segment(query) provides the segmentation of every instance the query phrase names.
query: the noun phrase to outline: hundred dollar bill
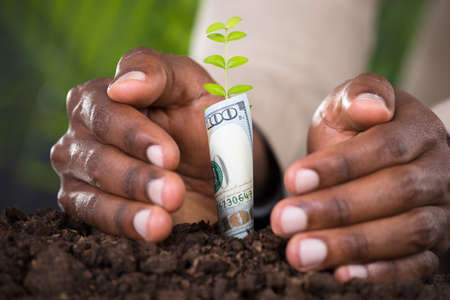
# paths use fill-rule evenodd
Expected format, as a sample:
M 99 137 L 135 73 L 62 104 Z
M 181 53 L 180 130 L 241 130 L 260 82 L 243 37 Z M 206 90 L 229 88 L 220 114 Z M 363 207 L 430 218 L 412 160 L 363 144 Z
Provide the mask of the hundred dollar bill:
M 210 151 L 211 165 L 215 183 L 215 195 L 220 229 L 226 235 L 241 238 L 245 237 L 253 228 L 253 142 L 252 121 L 246 94 L 241 94 L 217 103 L 205 109 L 205 117 Z

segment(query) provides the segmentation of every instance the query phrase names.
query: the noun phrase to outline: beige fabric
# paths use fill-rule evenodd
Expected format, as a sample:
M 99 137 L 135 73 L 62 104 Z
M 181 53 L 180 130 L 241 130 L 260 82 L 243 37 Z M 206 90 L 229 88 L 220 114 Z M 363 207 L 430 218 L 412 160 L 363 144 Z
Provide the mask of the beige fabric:
M 308 127 L 314 111 L 321 101 L 332 89 L 343 81 L 360 73 L 366 65 L 372 43 L 376 1 L 362 1 L 358 0 L 342 1 L 293 0 L 205 0 L 201 6 L 193 36 L 191 53 L 193 58 L 200 62 L 206 56 L 217 53 L 222 54 L 224 48 L 205 38 L 204 31 L 209 24 L 215 21 L 224 21 L 231 16 L 238 15 L 245 21 L 238 27 L 248 33 L 248 37 L 230 45 L 231 55 L 243 55 L 249 57 L 249 64 L 230 71 L 232 83 L 251 84 L 256 88 L 248 93 L 250 101 L 254 106 L 252 112 L 254 119 L 262 128 L 274 149 L 284 170 L 290 163 L 305 155 L 306 149 L 305 143 Z M 223 84 L 223 71 L 202 63 L 215 79 Z
M 448 100 L 439 103 L 433 107 L 432 108 L 433 112 L 439 117 L 444 124 L 447 130 L 447 132 L 450 132 L 450 98 L 446 99 Z
M 446 0 L 430 0 L 428 3 L 428 10 L 424 17 L 422 26 L 416 39 L 412 51 L 407 60 L 403 73 L 403 80 L 401 87 L 425 103 L 429 105 L 435 104 L 450 96 L 450 19 L 449 15 L 450 11 L 450 1 Z
M 430 0 L 428 3 L 428 9 L 424 16 L 423 24 L 415 41 L 413 48 L 408 57 L 403 72 L 403 81 L 400 87 L 418 98 L 424 103 L 430 106 L 435 105 L 431 108 L 443 122 L 449 132 L 450 130 L 450 98 L 445 101 L 441 101 L 450 95 L 450 20 L 449 16 L 450 8 L 450 1 L 446 0 Z
M 223 54 L 223 47 L 205 38 L 204 31 L 209 24 L 215 21 L 224 21 L 229 17 L 237 15 L 243 18 L 243 22 L 238 28 L 248 33 L 248 38 L 230 44 L 231 55 L 243 55 L 249 57 L 249 63 L 230 72 L 232 84 L 251 84 L 256 88 L 248 93 L 250 101 L 254 106 L 252 112 L 254 119 L 262 128 L 272 146 L 284 170 L 293 162 L 306 154 L 306 137 L 310 121 L 315 110 L 322 100 L 331 90 L 344 81 L 364 71 L 370 55 L 373 42 L 378 0 L 349 0 L 343 1 L 309 0 L 204 0 L 201 4 L 193 34 L 191 54 L 193 58 L 208 70 L 217 81 L 223 83 L 223 71 L 201 62 L 204 57 L 214 54 Z

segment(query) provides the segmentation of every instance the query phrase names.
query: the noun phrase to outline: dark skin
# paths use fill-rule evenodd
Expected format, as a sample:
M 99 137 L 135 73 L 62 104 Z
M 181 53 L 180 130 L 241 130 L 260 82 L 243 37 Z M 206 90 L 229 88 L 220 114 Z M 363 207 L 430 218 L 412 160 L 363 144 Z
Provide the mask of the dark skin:
M 286 251 L 288 261 L 300 270 L 335 268 L 335 275 L 341 282 L 357 275 L 371 281 L 423 278 L 430 275 L 438 266 L 438 256 L 448 250 L 450 163 L 450 154 L 444 127 L 431 111 L 405 92 L 395 91 L 384 78 L 370 74 L 363 74 L 345 83 L 332 92 L 316 114 L 309 132 L 308 148 L 311 154 L 292 164 L 285 173 L 285 186 L 294 195 L 279 202 L 272 212 L 271 225 L 276 234 L 290 238 Z M 64 210 L 107 232 L 150 241 L 162 241 L 169 235 L 173 224 L 203 220 L 216 221 L 216 212 L 206 134 L 202 109 L 221 99 L 206 93 L 201 85 L 213 81 L 201 67 L 186 57 L 172 56 L 144 48 L 138 48 L 128 53 L 120 60 L 114 79 L 98 79 L 76 87 L 68 95 L 67 107 L 70 123 L 68 131 L 52 149 L 52 164 L 62 179 L 58 200 Z M 257 131 L 254 142 L 255 182 L 256 193 L 263 187 L 273 184 L 267 156 L 268 151 Z M 301 245 L 312 239 L 326 248 L 325 255 L 320 262 L 305 268 Z M 305 216 L 302 228 L 289 225 L 290 232 L 285 232 L 286 222 L 281 221 L 286 206 L 301 208 Z M 315 183 L 299 188 L 295 180 L 298 169 L 307 169 L 314 173 Z M 164 177 L 162 188 L 149 188 L 150 183 Z M 142 209 L 152 211 L 148 218 L 135 218 Z M 144 224 L 145 230 L 136 230 L 137 223 Z M 381 101 L 374 101 L 372 94 L 378 95 Z

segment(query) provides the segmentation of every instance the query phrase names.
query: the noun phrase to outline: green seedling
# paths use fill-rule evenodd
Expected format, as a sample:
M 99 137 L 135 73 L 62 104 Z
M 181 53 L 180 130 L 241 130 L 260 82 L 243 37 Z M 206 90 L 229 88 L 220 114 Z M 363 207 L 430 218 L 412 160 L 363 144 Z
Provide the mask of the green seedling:
M 212 55 L 205 58 L 204 62 L 215 66 L 224 69 L 225 73 L 225 87 L 215 83 L 208 83 L 203 86 L 210 94 L 222 96 L 228 99 L 230 95 L 243 93 L 252 89 L 252 85 L 237 85 L 228 89 L 228 70 L 242 65 L 249 61 L 247 58 L 242 56 L 235 56 L 228 59 L 228 52 L 229 42 L 238 40 L 244 38 L 246 34 L 240 31 L 233 31 L 229 33 L 230 29 L 234 27 L 243 20 L 238 17 L 232 17 L 225 22 L 227 23 L 218 22 L 211 24 L 206 31 L 207 37 L 213 41 L 224 44 L 225 48 L 224 56 L 218 55 Z M 216 32 L 224 30 L 224 34 Z

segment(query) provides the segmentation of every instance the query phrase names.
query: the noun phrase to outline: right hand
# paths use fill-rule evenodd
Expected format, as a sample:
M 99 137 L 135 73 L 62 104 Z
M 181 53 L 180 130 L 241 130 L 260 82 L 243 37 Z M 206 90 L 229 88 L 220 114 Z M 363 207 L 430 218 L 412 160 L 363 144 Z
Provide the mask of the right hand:
M 187 57 L 169 55 L 146 48 L 137 48 L 124 55 L 119 62 L 114 79 L 96 79 L 73 88 L 67 95 L 67 111 L 70 125 L 67 131 L 51 150 L 51 162 L 61 180 L 61 187 L 58 196 L 58 203 L 65 211 L 106 232 L 123 235 L 132 238 L 156 242 L 165 239 L 170 233 L 173 223 L 203 221 L 215 222 L 217 218 L 214 198 L 212 174 L 210 170 L 207 137 L 202 109 L 218 101 L 220 97 L 210 95 L 203 89 L 203 84 L 213 81 L 205 70 Z

